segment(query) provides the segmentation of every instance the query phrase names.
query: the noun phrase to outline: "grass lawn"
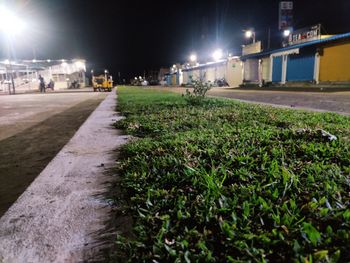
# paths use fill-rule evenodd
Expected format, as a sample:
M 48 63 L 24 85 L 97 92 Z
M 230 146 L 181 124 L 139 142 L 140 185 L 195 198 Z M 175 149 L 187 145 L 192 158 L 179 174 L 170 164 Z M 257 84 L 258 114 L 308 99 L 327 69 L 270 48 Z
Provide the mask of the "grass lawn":
M 123 147 L 120 167 L 121 185 L 128 204 L 128 212 L 134 219 L 133 237 L 118 236 L 116 253 L 134 262 L 249 262 L 348 262 L 350 258 L 350 117 L 328 113 L 314 113 L 248 104 L 222 99 L 206 99 L 201 105 L 193 106 L 181 96 L 176 94 L 132 87 L 120 87 L 118 91 L 118 108 L 127 118 L 115 124 L 119 128 L 123 128 L 128 133 L 140 138 Z M 119 202 L 117 194 L 114 199 Z

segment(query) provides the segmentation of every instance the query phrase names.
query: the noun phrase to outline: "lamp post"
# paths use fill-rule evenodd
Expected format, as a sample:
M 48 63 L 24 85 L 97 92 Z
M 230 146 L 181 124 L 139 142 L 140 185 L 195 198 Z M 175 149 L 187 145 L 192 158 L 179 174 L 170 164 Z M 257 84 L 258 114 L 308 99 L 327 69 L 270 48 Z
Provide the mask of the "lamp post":
M 220 49 L 218 49 L 214 51 L 212 57 L 213 55 L 213 59 L 216 61 L 219 61 L 223 56 L 223 51 Z
M 253 30 L 246 30 L 245 33 L 245 37 L 248 39 L 252 38 L 253 42 L 254 44 L 256 40 L 255 38 L 256 37 L 255 35 L 255 31 Z
M 108 71 L 106 68 L 104 71 L 105 77 L 106 82 L 107 81 L 107 77 Z
M 286 38 L 290 36 L 291 32 L 291 30 L 289 29 L 285 29 L 283 32 L 283 36 Z
M 5 36 L 7 44 L 7 48 L 9 61 L 8 67 L 6 67 L 6 70 L 10 69 L 10 76 L 12 85 L 13 93 L 14 95 L 15 93 L 15 85 L 13 77 L 13 71 L 11 63 L 11 41 L 15 35 L 19 34 L 23 29 L 24 29 L 25 25 L 21 19 L 19 18 L 12 12 L 3 6 L 0 6 L 0 31 L 2 31 Z M 9 92 L 11 95 L 11 92 L 9 88 Z
M 193 63 L 193 64 L 197 62 L 197 55 L 194 53 L 192 53 L 189 58 L 191 63 Z

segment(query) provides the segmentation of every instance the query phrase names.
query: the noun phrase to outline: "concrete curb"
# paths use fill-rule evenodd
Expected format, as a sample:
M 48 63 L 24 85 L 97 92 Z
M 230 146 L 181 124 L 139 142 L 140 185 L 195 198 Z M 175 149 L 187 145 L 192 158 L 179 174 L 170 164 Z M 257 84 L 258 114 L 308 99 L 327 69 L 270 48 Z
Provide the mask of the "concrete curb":
M 110 125 L 119 118 L 115 113 L 116 99 L 116 93 L 113 92 L 102 102 L 79 129 L 74 136 L 25 191 L 0 220 L 0 262 L 77 262 L 84 261 L 90 256 L 89 247 L 98 237 L 96 233 L 104 228 L 104 224 L 111 209 L 99 195 L 106 191 L 106 182 L 112 180 L 105 173 L 106 168 L 114 163 L 112 152 L 127 141 L 128 136 L 118 136 L 118 131 Z

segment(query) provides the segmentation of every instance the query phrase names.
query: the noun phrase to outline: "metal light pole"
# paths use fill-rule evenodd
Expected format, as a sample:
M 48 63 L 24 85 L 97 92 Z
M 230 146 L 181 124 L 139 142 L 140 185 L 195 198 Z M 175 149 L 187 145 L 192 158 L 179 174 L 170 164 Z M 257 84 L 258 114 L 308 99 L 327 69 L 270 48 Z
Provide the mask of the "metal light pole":
M 11 60 L 9 66 L 10 70 L 11 82 L 12 84 L 13 94 L 15 94 L 15 85 L 13 75 L 13 71 L 11 63 Z

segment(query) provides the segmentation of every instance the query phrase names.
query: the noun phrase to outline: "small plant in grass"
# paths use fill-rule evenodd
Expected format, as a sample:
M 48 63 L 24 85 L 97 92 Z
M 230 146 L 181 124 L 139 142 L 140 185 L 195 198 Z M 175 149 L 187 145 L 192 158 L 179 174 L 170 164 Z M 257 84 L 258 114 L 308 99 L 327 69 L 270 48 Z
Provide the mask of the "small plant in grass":
M 205 97 L 207 92 L 213 87 L 213 84 L 209 81 L 207 82 L 201 79 L 197 80 L 192 80 L 193 85 L 193 89 L 192 93 L 189 89 L 186 89 L 186 92 L 185 97 L 188 103 L 193 105 L 194 104 L 199 104 L 202 102 Z

